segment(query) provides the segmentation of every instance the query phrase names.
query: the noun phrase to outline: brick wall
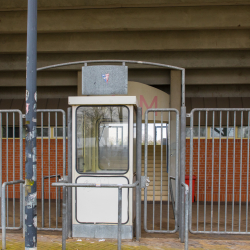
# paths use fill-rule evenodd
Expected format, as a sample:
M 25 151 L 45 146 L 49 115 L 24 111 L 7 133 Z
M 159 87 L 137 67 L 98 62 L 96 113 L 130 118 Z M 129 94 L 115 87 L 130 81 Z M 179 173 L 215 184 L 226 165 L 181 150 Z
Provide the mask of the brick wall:
M 204 202 L 205 194 L 205 182 L 206 184 L 206 200 L 211 202 L 212 194 L 212 144 L 213 146 L 212 139 L 207 139 L 207 159 L 206 180 L 205 177 L 205 139 L 200 139 L 200 160 L 199 175 L 198 172 L 198 140 L 194 138 L 193 145 L 193 174 L 197 177 L 195 187 L 195 196 L 197 201 L 197 190 L 198 176 L 199 178 L 199 200 Z M 218 201 L 219 195 L 220 197 L 220 201 L 225 201 L 226 197 L 226 155 L 227 139 L 221 139 L 221 168 L 220 183 L 219 181 L 219 139 L 214 139 L 214 163 L 213 186 L 213 201 Z M 233 182 L 233 164 L 234 140 L 229 138 L 228 143 L 228 168 L 227 197 L 227 201 L 233 201 L 233 183 L 235 183 L 234 190 L 234 200 L 239 202 L 240 196 L 240 162 L 241 140 L 236 138 L 235 143 L 235 181 Z M 242 178 L 241 185 L 242 191 L 241 200 L 246 202 L 247 198 L 247 148 L 248 140 L 243 138 L 242 143 Z M 190 152 L 190 141 L 188 138 L 186 141 L 186 174 L 189 174 Z M 219 193 L 219 182 L 220 184 L 220 194 Z M 250 195 L 248 198 L 250 199 Z
M 40 199 L 42 192 L 42 169 L 43 171 L 43 176 L 54 175 L 56 174 L 56 159 L 57 161 L 57 174 L 63 175 L 63 140 L 58 138 L 57 143 L 57 158 L 56 155 L 56 139 L 50 139 L 50 150 L 49 146 L 47 138 L 43 140 L 43 164 L 42 166 L 41 145 L 41 141 L 39 138 L 37 141 L 37 198 Z M 15 151 L 14 162 L 13 159 L 13 139 L 8 139 L 8 157 L 7 154 L 7 140 L 3 138 L 2 143 L 2 164 L 3 182 L 7 181 L 7 156 L 8 158 L 8 180 L 11 181 L 13 180 L 13 173 L 15 173 L 15 180 L 20 179 L 20 146 L 19 139 L 15 139 Z M 49 183 L 48 178 L 45 182 L 44 191 L 44 195 L 45 199 L 49 199 Z M 23 140 L 23 148 L 24 146 L 23 155 L 23 178 L 25 178 L 25 140 Z M 56 199 L 56 188 L 51 186 L 51 199 Z M 8 187 L 9 198 L 13 198 L 13 185 Z M 15 197 L 19 198 L 20 193 L 19 184 L 15 188 Z M 50 181 L 55 183 L 55 177 Z M 13 171 L 13 161 L 14 163 L 14 167 L 15 171 Z M 49 166 L 49 156 L 50 158 L 50 169 Z M 66 151 L 67 149 L 67 142 L 66 144 Z M 67 163 L 67 157 L 66 159 L 66 165 Z

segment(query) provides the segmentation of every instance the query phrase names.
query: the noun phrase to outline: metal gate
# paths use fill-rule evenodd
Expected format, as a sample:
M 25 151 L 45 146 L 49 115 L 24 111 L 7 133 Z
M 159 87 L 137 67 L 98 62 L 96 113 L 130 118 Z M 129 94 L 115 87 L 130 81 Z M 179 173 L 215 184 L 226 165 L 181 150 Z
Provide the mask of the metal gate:
M 170 109 L 148 109 L 145 113 L 145 127 L 144 170 L 144 178 L 150 179 L 150 184 L 144 186 L 144 228 L 147 233 L 175 233 L 178 229 L 178 203 L 179 187 L 178 183 L 179 165 L 179 113 L 177 109 L 168 108 Z
M 187 135 L 190 139 L 190 171 L 189 175 L 190 183 L 189 224 L 189 232 L 196 233 L 223 234 L 249 234 L 249 163 L 250 109 L 213 109 L 193 109 L 190 114 L 190 130 Z M 194 189 L 194 197 L 192 194 Z
M 64 110 L 56 109 L 38 109 L 37 124 L 37 129 L 26 135 L 31 137 L 37 135 L 37 194 L 38 202 L 37 206 L 38 214 L 38 230 L 62 230 L 61 206 L 62 190 L 51 186 L 52 182 L 58 182 L 59 179 L 66 176 L 66 116 Z M 23 162 L 25 151 L 23 146 L 25 135 L 25 130 L 22 119 L 25 117 L 20 110 L 0 110 L 0 176 L 1 188 L 3 183 L 18 180 L 22 180 L 25 174 L 23 166 L 25 163 Z M 21 229 L 23 225 L 23 204 L 23 184 L 6 185 L 5 199 L 6 223 L 7 229 Z

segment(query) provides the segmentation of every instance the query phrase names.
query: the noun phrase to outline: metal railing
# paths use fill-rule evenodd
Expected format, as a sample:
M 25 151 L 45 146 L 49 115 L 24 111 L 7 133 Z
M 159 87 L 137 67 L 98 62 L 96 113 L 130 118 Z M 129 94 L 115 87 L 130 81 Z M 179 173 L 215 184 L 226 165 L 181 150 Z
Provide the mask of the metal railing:
M 63 217 L 62 238 L 62 250 L 66 250 L 67 229 L 66 207 L 67 205 L 67 188 L 72 188 L 83 187 L 88 188 L 92 187 L 99 188 L 118 188 L 118 223 L 117 246 L 118 244 L 117 250 L 121 250 L 121 237 L 122 205 L 122 189 L 125 188 L 135 188 L 136 186 L 136 224 L 140 226 L 139 221 L 141 219 L 139 215 L 139 203 L 141 200 L 139 189 L 139 181 L 134 182 L 136 183 L 130 184 L 103 184 L 81 183 L 69 183 L 63 182 L 53 183 L 52 186 L 57 187 L 63 187 Z M 139 240 L 140 235 L 136 234 L 136 239 Z
M 220 234 L 250 234 L 249 228 L 249 172 L 250 128 L 250 109 L 244 109 L 226 108 L 222 109 L 208 108 L 204 109 L 193 109 L 190 114 L 190 179 L 189 217 L 190 215 L 189 226 L 190 232 L 195 233 Z M 196 204 L 192 206 L 192 195 L 193 187 L 192 180 L 194 175 L 196 175 L 197 191 Z M 193 211 L 194 215 L 192 219 Z
M 12 228 L 6 227 L 6 197 L 5 193 L 6 189 L 6 186 L 12 185 L 25 183 L 25 181 L 23 180 L 15 180 L 17 181 L 12 181 L 3 183 L 2 188 L 1 206 L 1 210 L 2 226 L 2 249 L 6 249 L 6 229 L 14 229 Z M 21 229 L 23 225 L 21 224 L 23 223 L 22 212 L 20 214 L 20 227 L 18 228 L 14 228 L 15 229 Z M 20 199 L 21 201 L 22 197 L 20 194 Z

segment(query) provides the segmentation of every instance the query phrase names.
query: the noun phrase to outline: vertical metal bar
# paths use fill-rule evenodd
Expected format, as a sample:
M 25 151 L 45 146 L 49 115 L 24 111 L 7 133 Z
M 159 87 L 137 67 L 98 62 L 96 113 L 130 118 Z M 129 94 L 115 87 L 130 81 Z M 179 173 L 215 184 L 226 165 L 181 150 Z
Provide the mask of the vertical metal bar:
M 63 176 L 65 180 L 66 172 L 66 116 L 64 110 L 63 113 L 63 174 L 65 176 Z
M 155 123 L 155 112 L 153 112 L 154 124 L 154 136 L 153 140 L 154 138 L 153 142 L 154 140 L 153 153 L 153 229 L 154 231 L 155 219 L 155 155 L 156 153 L 155 146 L 157 138 L 156 139 Z
M 242 203 L 241 205 L 242 188 L 242 155 L 243 147 L 242 143 L 243 131 L 243 111 L 241 111 L 241 134 L 240 151 L 240 186 L 239 203 L 239 233 L 241 230 L 241 207 Z
M 189 200 L 188 202 L 189 196 L 189 192 L 188 187 L 185 183 L 184 188 L 185 186 L 185 250 L 188 250 L 188 208 Z
M 2 128 L 3 130 L 2 125 L 2 113 L 0 113 L 0 134 L 1 132 L 0 137 L 0 193 L 2 196 L 2 172 L 3 174 L 2 167 L 2 142 L 3 132 Z
M 116 249 L 121 250 L 121 231 L 122 215 L 122 188 L 120 187 L 118 187 L 118 231 L 117 240 L 118 244 L 117 242 L 118 248 Z
M 67 223 L 66 216 L 67 210 L 66 212 L 67 201 L 67 197 L 66 190 L 67 192 L 67 187 L 63 186 L 63 209 L 62 226 L 62 250 L 66 250 L 66 246 L 67 230 Z
M 6 206 L 5 202 L 6 204 L 5 193 L 5 182 L 2 186 L 2 197 L 1 204 L 2 202 L 1 207 L 1 213 L 2 229 L 2 249 L 6 249 Z
M 51 176 L 51 171 L 50 166 L 51 168 L 50 155 L 50 139 L 51 135 L 50 120 L 50 112 L 48 112 L 48 173 L 49 179 L 48 177 L 49 188 L 48 186 L 49 192 L 49 229 L 51 226 L 51 181 L 50 174 Z
M 138 184 L 136 187 L 135 193 L 136 191 L 136 241 L 139 241 L 140 237 L 140 232 L 139 227 L 141 218 L 140 215 L 140 202 L 141 204 L 140 195 L 140 187 Z
M 56 176 L 55 178 L 57 183 L 58 179 L 57 177 L 58 175 L 57 157 L 57 112 L 55 112 L 55 128 L 54 128 L 56 132 L 54 133 L 56 133 L 55 150 L 56 151 L 55 154 L 55 162 L 56 172 Z M 56 228 L 58 228 L 58 188 L 56 188 Z
M 23 128 L 22 113 L 20 110 L 19 117 L 19 122 L 20 128 L 19 126 L 20 142 L 19 148 L 20 150 L 20 158 L 19 156 L 20 162 L 20 180 L 23 180 L 23 133 Z M 24 204 L 25 206 L 25 185 L 23 189 L 23 185 L 25 184 L 20 183 L 20 226 L 21 224 L 23 228 L 25 228 L 24 213 L 25 209 Z M 25 230 L 24 232 L 24 238 L 25 236 Z M 22 196 L 22 200 L 21 198 Z
M 181 108 L 181 121 L 180 140 L 180 180 L 179 187 L 180 187 L 182 182 L 185 183 L 185 178 L 186 158 L 186 115 L 185 98 L 185 94 L 183 91 L 182 94 L 184 94 L 184 98 L 183 101 Z M 184 205 L 184 201 L 182 200 L 180 200 L 179 211 L 179 220 L 180 230 L 181 242 L 185 241 L 184 240 L 184 225 L 183 220 L 184 222 L 184 213 L 183 209 Z M 183 71 L 183 77 L 182 88 L 185 81 L 185 71 Z M 183 190 L 180 188 L 179 191 L 180 192 Z M 181 199 L 181 194 L 180 197 Z
M 179 177 L 178 179 L 179 173 L 179 113 L 177 109 L 176 112 L 176 152 L 175 163 L 176 169 L 175 167 L 176 184 L 175 188 L 176 202 L 177 200 L 175 207 L 175 214 L 178 214 L 178 209 L 179 191 L 178 193 L 179 185 Z M 175 229 L 177 229 L 178 225 L 178 216 L 176 216 L 175 225 Z
M 15 112 L 13 112 L 13 181 L 15 181 Z M 15 227 L 15 185 L 13 185 L 13 227 Z
M 248 206 L 249 198 L 249 148 L 250 150 L 249 146 L 250 126 L 250 111 L 248 111 L 248 129 L 247 133 L 248 131 L 247 147 L 247 189 L 246 206 L 246 232 L 248 232 L 248 214 L 249 204 Z
M 233 194 L 232 209 L 232 231 L 234 231 L 234 202 L 235 196 L 234 198 L 235 186 L 235 140 L 236 134 L 235 136 L 236 130 L 236 111 L 234 111 L 234 137 L 233 142 L 234 140 L 233 151 Z
M 219 183 L 218 198 L 218 230 L 219 232 L 220 218 L 220 192 L 221 184 L 220 186 L 221 182 L 221 132 L 220 133 L 219 138 Z M 220 110 L 220 131 L 221 131 L 222 128 L 222 113 Z
M 225 190 L 226 188 L 225 193 L 225 231 L 227 231 L 227 197 L 228 181 L 228 144 L 229 134 L 227 134 L 226 150 L 226 185 Z M 229 111 L 227 111 L 227 130 L 228 132 L 229 122 Z
M 193 124 L 194 114 L 195 113 L 191 112 L 190 121 L 190 165 L 189 180 L 192 180 L 193 162 Z M 192 181 L 190 181 L 189 186 L 189 207 L 189 228 L 191 231 L 192 223 L 192 196 L 191 198 L 192 190 Z M 199 180 L 198 181 L 199 183 Z
M 41 193 L 42 202 L 41 200 L 42 206 L 42 228 L 44 228 L 44 173 L 43 156 L 43 112 L 41 112 L 41 170 L 42 174 L 41 172 L 42 189 L 42 195 Z
M 167 206 L 168 204 L 167 217 L 167 222 L 168 222 L 167 226 L 167 230 L 169 230 L 169 220 L 170 210 L 169 212 L 170 206 L 170 201 L 169 203 L 170 198 L 169 196 L 170 184 L 173 184 L 169 182 L 171 182 L 170 175 L 171 177 L 170 170 L 170 139 L 171 141 L 170 132 L 170 112 L 168 112 L 168 119 L 169 123 L 168 134 L 168 160 L 167 158 L 168 162 L 168 202 Z M 172 205 L 174 201 L 171 199 Z
M 214 110 L 212 113 L 213 117 L 212 118 L 212 133 L 213 131 L 212 136 L 212 179 L 211 196 L 211 227 L 210 229 L 212 232 L 213 228 L 213 197 L 214 191 L 213 193 L 214 185 L 214 130 L 215 132 L 214 127 L 214 120 L 215 116 L 214 115 Z
M 138 212 L 136 216 L 137 221 L 136 224 L 136 236 L 141 237 L 141 165 L 142 147 L 141 148 L 142 140 L 142 108 L 140 107 L 137 108 L 137 112 L 136 137 L 136 171 L 137 181 L 139 182 L 138 189 L 138 195 L 137 199 L 138 207 Z
M 198 113 L 198 164 L 197 162 L 198 166 L 198 173 L 197 188 L 197 220 L 196 218 L 197 222 L 197 229 L 196 229 L 198 232 L 199 224 L 199 186 L 200 180 L 199 182 L 200 174 L 200 110 Z
M 10 181 L 9 180 L 9 173 L 8 168 L 9 168 L 8 164 L 9 160 L 8 162 L 9 154 L 9 140 L 8 136 L 9 138 L 8 128 L 9 124 L 8 123 L 8 113 L 6 113 L 6 157 L 7 155 L 6 160 L 6 171 L 7 169 L 6 178 L 6 182 Z M 6 194 L 7 198 L 6 202 L 7 208 L 7 228 L 9 225 L 9 204 L 8 199 L 9 201 L 8 196 L 8 186 L 6 187 L 7 191 L 7 196 Z
M 148 148 L 147 150 L 148 144 L 148 111 L 146 111 L 145 114 L 145 140 L 144 157 L 144 176 L 147 177 L 147 169 L 148 153 Z M 147 230 L 147 187 L 145 187 L 144 190 L 144 229 Z
M 68 182 L 71 183 L 72 183 L 72 109 L 71 107 L 67 109 L 68 113 L 68 153 Z M 68 221 L 68 237 L 72 237 L 72 188 L 69 188 L 68 191 L 68 207 L 67 211 L 68 213 L 67 217 Z M 59 194 L 60 196 L 60 191 Z
M 25 238 L 25 202 L 24 202 L 23 202 L 23 210 L 22 208 L 23 212 L 23 216 L 22 218 L 23 224 L 23 238 Z M 22 198 L 23 200 L 24 201 L 25 201 L 25 188 L 25 184 L 21 184 L 22 186 L 23 194 Z
M 37 110 L 37 86 L 36 82 L 37 78 L 37 0 L 28 0 L 27 30 L 27 44 L 26 81 L 26 132 L 28 136 L 26 136 L 26 171 L 25 175 L 26 191 L 26 205 L 25 210 L 26 218 L 25 223 L 26 221 L 25 248 L 26 250 L 30 249 L 34 250 L 37 249 L 37 181 L 36 171 L 37 167 L 36 152 L 36 133 L 35 133 L 37 121 L 36 122 L 37 116 L 36 112 Z
M 208 116 L 208 111 L 206 111 L 205 127 L 206 132 L 205 143 L 205 188 L 204 193 L 205 191 L 204 200 L 204 231 L 206 231 L 206 188 L 207 172 L 207 136 L 208 138 L 207 134 L 207 130 Z M 190 181 L 192 184 L 192 179 Z
M 162 230 L 162 207 L 163 203 L 162 198 L 163 189 L 162 184 L 163 166 L 163 144 L 162 146 L 163 142 L 163 112 L 161 112 L 161 175 L 160 179 L 161 177 L 160 193 L 160 230 Z

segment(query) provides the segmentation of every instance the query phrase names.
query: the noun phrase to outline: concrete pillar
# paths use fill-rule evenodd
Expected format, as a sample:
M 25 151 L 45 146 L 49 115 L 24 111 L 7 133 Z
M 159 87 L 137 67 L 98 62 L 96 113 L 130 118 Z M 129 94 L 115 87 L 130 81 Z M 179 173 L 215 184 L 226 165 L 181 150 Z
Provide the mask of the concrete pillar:
M 77 74 L 77 96 L 81 96 L 82 94 L 82 71 L 78 71 Z
M 181 71 L 177 70 L 171 70 L 170 75 L 170 108 L 176 108 L 180 113 L 181 105 Z M 171 137 L 170 146 L 170 156 L 171 154 L 169 173 L 167 173 L 171 176 L 175 176 L 177 179 L 179 177 L 175 175 L 176 167 L 176 116 L 173 112 L 170 117 L 170 139 Z M 176 183 L 172 182 L 174 195 L 175 197 L 175 184 Z M 179 152 L 180 150 L 180 143 L 179 145 Z M 179 143 L 180 141 L 180 136 L 179 138 Z

